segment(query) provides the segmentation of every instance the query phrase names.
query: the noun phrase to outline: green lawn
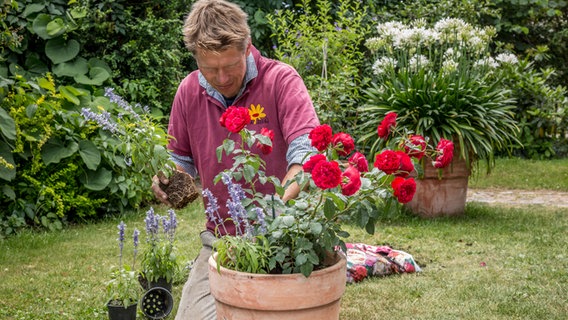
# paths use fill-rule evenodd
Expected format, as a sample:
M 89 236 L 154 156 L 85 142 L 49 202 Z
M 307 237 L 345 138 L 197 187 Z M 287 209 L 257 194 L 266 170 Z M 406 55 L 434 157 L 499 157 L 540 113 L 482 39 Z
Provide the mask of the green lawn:
M 465 216 L 457 218 L 422 219 L 407 214 L 385 217 L 379 221 L 375 235 L 368 235 L 357 229 L 350 229 L 352 236 L 348 241 L 372 244 L 388 244 L 395 248 L 411 253 L 423 269 L 422 273 L 369 279 L 359 284 L 349 285 L 342 301 L 341 319 L 564 319 L 568 313 L 568 279 L 566 275 L 568 232 L 568 209 L 545 208 L 540 206 L 509 208 L 468 203 Z M 143 231 L 144 210 L 87 225 L 73 226 L 59 232 L 43 232 L 25 231 L 0 242 L 0 319 L 106 319 L 105 286 L 111 266 L 118 264 L 116 225 L 124 219 L 130 234 L 135 227 Z M 568 161 L 534 161 L 499 160 L 497 170 L 485 181 L 471 182 L 476 187 L 493 187 L 508 188 L 521 187 L 520 182 L 525 181 L 524 188 L 568 190 Z M 177 236 L 180 259 L 186 264 L 194 257 L 199 247 L 198 236 L 204 221 L 200 202 L 177 212 L 179 223 Z M 177 302 L 180 297 L 185 275 L 181 274 L 172 291 Z M 158 211 L 163 214 L 167 208 L 159 207 Z

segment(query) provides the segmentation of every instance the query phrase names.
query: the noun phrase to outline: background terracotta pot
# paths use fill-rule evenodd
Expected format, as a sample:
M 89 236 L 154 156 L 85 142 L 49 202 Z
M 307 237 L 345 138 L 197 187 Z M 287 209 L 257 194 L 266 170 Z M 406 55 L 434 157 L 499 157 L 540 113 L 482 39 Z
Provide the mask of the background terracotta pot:
M 467 190 L 470 171 L 467 166 L 465 160 L 456 156 L 449 167 L 442 169 L 441 179 L 439 175 L 439 169 L 433 167 L 430 159 L 425 159 L 424 172 L 423 178 L 415 177 L 417 186 L 413 200 L 404 205 L 414 213 L 422 217 L 431 218 L 431 217 L 463 215 L 467 198 Z
M 346 259 L 342 256 L 336 255 L 337 262 L 329 267 L 315 271 L 307 278 L 301 274 L 278 274 L 274 275 L 243 273 L 221 267 L 219 272 L 217 271 L 216 254 L 209 259 L 209 280 L 212 294 L 216 301 L 218 319 L 247 320 L 253 320 L 257 319 L 270 320 L 290 319 L 301 320 L 324 319 L 328 320 L 339 319 L 340 300 L 345 290 L 346 282 Z

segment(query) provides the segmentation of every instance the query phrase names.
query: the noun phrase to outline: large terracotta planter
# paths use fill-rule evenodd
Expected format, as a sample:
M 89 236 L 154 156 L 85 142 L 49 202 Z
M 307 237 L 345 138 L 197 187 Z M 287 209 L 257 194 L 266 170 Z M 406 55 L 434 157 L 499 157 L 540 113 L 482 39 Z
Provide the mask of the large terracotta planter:
M 209 280 L 212 294 L 216 301 L 217 319 L 246 320 L 276 320 L 287 319 L 304 320 L 323 319 L 328 320 L 339 319 L 340 300 L 345 290 L 346 282 L 346 259 L 342 256 L 337 255 L 336 263 L 327 268 L 315 271 L 307 278 L 301 274 L 275 275 L 267 275 L 238 272 L 221 267 L 219 273 L 217 269 L 216 254 L 209 259 Z
M 416 192 L 412 201 L 404 205 L 414 213 L 422 217 L 456 216 L 464 214 L 467 197 L 467 190 L 470 171 L 467 166 L 465 160 L 456 156 L 449 167 L 442 169 L 441 179 L 439 175 L 439 169 L 434 168 L 429 159 L 425 159 L 424 172 L 423 178 L 416 178 Z

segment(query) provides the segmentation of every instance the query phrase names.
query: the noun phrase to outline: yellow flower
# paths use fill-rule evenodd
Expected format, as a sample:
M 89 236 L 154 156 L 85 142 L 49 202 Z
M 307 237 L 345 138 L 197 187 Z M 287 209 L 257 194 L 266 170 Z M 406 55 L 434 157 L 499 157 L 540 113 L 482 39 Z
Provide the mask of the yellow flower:
M 262 119 L 266 117 L 266 114 L 262 111 L 264 111 L 264 108 L 259 105 L 261 104 L 255 105 L 251 104 L 250 111 L 249 109 L 249 114 L 251 118 L 252 122 L 253 120 L 255 125 L 257 121 L 258 120 Z

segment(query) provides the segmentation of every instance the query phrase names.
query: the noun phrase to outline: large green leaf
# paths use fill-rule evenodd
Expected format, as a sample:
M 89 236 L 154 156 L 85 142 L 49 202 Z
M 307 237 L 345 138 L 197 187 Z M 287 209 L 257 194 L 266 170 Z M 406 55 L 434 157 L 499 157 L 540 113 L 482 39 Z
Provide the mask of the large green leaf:
M 52 138 L 44 145 L 41 152 L 42 158 L 45 164 L 48 165 L 52 163 L 59 163 L 63 159 L 68 157 L 72 155 L 78 151 L 79 147 L 77 143 L 73 141 L 69 142 L 66 146 L 59 138 Z
M 87 60 L 81 57 L 79 57 L 73 61 L 63 62 L 54 66 L 53 70 L 54 74 L 60 77 L 65 76 L 73 77 L 86 74 L 88 71 L 88 67 Z
M 46 44 L 45 49 L 46 54 L 51 61 L 56 64 L 72 60 L 77 56 L 80 50 L 80 46 L 79 42 L 73 39 L 70 39 L 67 41 L 61 37 L 48 40 Z
M 0 164 L 0 179 L 4 179 L 5 180 L 10 181 L 15 178 L 16 174 L 16 166 L 13 157 L 12 151 L 10 147 L 6 143 L 2 142 L 0 142 L 0 157 L 4 159 L 5 161 L 13 166 L 13 168 L 8 168 Z
M 86 166 L 91 170 L 96 170 L 101 161 L 101 156 L 100 152 L 93 142 L 86 140 L 81 140 L 79 143 L 79 152 L 82 159 Z
M 35 33 L 41 38 L 45 40 L 47 40 L 53 38 L 53 37 L 48 34 L 47 30 L 47 26 L 48 24 L 51 20 L 50 16 L 47 14 L 39 14 L 34 20 L 32 24 L 32 28 Z
M 5 137 L 10 140 L 15 140 L 16 136 L 16 131 L 15 122 L 11 116 L 2 108 L 0 108 L 0 130 Z
M 95 171 L 90 170 L 78 178 L 82 184 L 88 189 L 96 191 L 100 191 L 107 187 L 110 182 L 111 182 L 112 178 L 112 172 L 102 167 Z
M 40 12 L 41 11 L 45 8 L 45 4 L 33 3 L 25 6 L 24 12 L 22 14 L 23 17 L 26 17 L 34 13 Z
M 110 73 L 105 70 L 104 68 L 98 67 L 94 67 L 89 71 L 89 75 L 81 75 L 74 77 L 75 81 L 81 84 L 92 85 L 99 86 L 103 84 L 103 82 L 110 78 Z
M 56 18 L 48 23 L 46 27 L 46 33 L 52 37 L 56 37 L 60 35 L 61 35 L 67 31 L 67 27 L 64 21 L 60 18 Z

